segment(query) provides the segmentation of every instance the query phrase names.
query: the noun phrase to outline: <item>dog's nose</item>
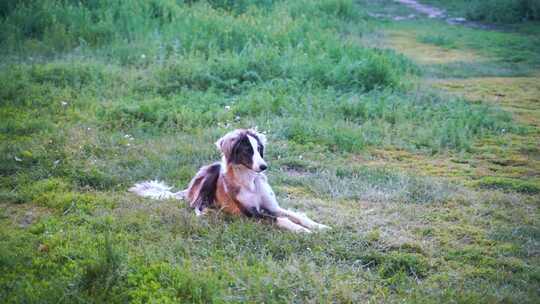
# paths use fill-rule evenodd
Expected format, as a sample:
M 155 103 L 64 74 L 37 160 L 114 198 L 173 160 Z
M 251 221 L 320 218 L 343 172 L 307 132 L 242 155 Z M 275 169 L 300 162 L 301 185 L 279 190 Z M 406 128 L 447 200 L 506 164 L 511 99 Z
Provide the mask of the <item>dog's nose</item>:
M 259 166 L 261 167 L 259 167 L 261 171 L 263 171 L 267 169 L 267 165 L 263 165 L 265 164 L 261 165 Z

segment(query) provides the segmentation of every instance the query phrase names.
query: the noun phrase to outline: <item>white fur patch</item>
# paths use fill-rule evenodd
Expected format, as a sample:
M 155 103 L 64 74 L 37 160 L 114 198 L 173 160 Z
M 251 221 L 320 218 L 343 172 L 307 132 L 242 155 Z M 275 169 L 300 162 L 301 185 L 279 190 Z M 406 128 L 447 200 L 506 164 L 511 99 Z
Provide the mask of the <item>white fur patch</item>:
M 263 158 L 261 156 L 258 149 L 258 144 L 257 139 L 250 135 L 248 135 L 248 138 L 252 147 L 253 151 L 252 164 L 252 169 L 257 172 L 261 172 L 260 167 L 262 165 L 267 165 Z
M 162 182 L 157 180 L 148 181 L 137 183 L 132 187 L 127 190 L 140 196 L 159 200 L 170 199 L 170 198 L 183 199 L 185 196 L 185 192 L 181 191 L 174 193 L 170 191 L 173 188 Z

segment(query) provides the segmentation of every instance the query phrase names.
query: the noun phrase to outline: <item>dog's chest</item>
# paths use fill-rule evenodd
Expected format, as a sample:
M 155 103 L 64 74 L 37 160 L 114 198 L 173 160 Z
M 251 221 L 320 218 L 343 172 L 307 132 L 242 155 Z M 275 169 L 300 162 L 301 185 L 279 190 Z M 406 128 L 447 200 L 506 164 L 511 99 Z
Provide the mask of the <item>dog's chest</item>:
M 249 209 L 254 208 L 258 209 L 260 207 L 261 203 L 261 196 L 257 193 L 244 189 L 239 192 L 239 193 L 237 197 L 238 200 L 244 207 Z
M 256 179 L 247 186 L 241 187 L 237 195 L 237 199 L 244 207 L 249 208 L 254 208 L 259 209 L 263 203 L 263 199 L 266 189 L 263 185 L 264 181 Z

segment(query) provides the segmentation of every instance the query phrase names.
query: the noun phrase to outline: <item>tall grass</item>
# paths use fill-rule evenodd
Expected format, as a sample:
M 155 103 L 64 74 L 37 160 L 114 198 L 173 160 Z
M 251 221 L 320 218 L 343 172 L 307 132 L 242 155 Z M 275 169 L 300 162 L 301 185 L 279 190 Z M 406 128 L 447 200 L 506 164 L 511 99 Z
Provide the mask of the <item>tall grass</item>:
M 17 175 L 22 183 L 51 176 L 68 177 L 74 185 L 106 189 L 122 183 L 131 161 L 120 161 L 117 166 L 111 166 L 119 152 L 133 144 L 121 136 L 135 134 L 137 138 L 153 138 L 177 133 L 210 141 L 232 127 L 258 126 L 269 133 L 272 139 L 293 143 L 308 149 L 315 147 L 335 153 L 359 152 L 371 146 L 391 146 L 434 153 L 450 150 L 469 150 L 474 139 L 485 134 L 512 132 L 518 130 L 503 111 L 419 91 L 405 92 L 404 78 L 417 70 L 407 59 L 391 51 L 365 48 L 340 36 L 343 30 L 353 24 L 363 24 L 362 13 L 347 0 L 328 1 L 252 1 L 236 2 L 220 1 L 179 3 L 168 1 L 104 1 L 82 2 L 58 1 L 27 1 L 3 6 L 1 36 L 6 68 L 0 74 L 3 119 L 0 123 L 1 136 L 7 144 L 2 146 L 2 172 L 6 178 Z M 188 167 L 194 158 L 191 149 L 179 152 Z M 17 56 L 22 64 L 9 64 L 10 56 Z M 208 160 L 216 155 L 205 152 L 203 159 Z M 185 179 L 190 173 L 186 171 L 180 175 Z
M 466 12 L 466 16 L 473 20 L 479 20 L 502 23 L 514 23 L 535 20 L 540 20 L 540 2 L 536 0 L 496 0 L 494 1 L 474 1 L 468 5 Z
M 231 50 L 237 52 L 243 50 L 248 42 L 254 45 L 266 44 L 271 41 L 274 46 L 285 47 L 294 47 L 310 41 L 303 35 L 307 33 L 316 37 L 324 33 L 324 29 L 338 26 L 341 20 L 356 20 L 358 16 L 350 1 L 339 0 L 333 1 L 316 1 L 312 3 L 301 1 L 291 4 L 278 3 L 274 5 L 272 1 L 213 1 L 209 3 L 203 1 L 184 4 L 163 0 L 154 1 L 99 1 L 85 2 L 67 1 L 29 1 L 10 6 L 3 11 L 1 38 L 3 49 L 9 51 L 16 51 L 20 54 L 69 51 L 76 47 L 106 47 L 110 49 L 121 48 L 117 52 L 128 51 L 125 47 L 139 46 L 155 52 L 162 51 L 166 54 L 175 51 L 186 53 L 197 51 L 207 53 L 213 50 Z M 237 7 L 249 8 L 248 12 L 241 14 L 232 13 L 222 8 L 236 11 Z M 147 53 L 149 59 L 155 54 Z

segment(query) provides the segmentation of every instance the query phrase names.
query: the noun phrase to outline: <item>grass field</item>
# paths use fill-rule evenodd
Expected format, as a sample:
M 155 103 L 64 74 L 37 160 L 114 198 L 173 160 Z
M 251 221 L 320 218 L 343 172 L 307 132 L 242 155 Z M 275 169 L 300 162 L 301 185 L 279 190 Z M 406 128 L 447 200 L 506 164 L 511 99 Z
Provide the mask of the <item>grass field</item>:
M 418 13 L 393 1 L 312 0 L 284 1 L 260 0 L 224 1 L 9 1 L 0 3 L 0 303 L 404 303 L 536 303 L 540 295 L 540 24 L 530 21 L 487 29 L 455 25 L 421 16 L 399 21 L 390 17 Z M 268 221 L 230 217 L 216 212 L 197 218 L 184 202 L 144 200 L 126 192 L 137 181 L 158 178 L 181 190 L 199 167 L 220 158 L 212 142 L 228 131 L 240 127 L 255 127 L 268 135 L 268 177 L 282 206 L 306 212 L 314 220 L 334 227 L 331 231 L 301 236 L 280 230 Z M 466 10 L 459 0 L 442 7 L 457 15 Z M 427 1 L 442 6 L 443 1 Z

